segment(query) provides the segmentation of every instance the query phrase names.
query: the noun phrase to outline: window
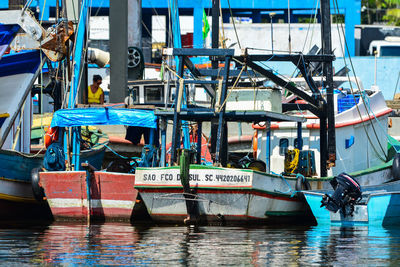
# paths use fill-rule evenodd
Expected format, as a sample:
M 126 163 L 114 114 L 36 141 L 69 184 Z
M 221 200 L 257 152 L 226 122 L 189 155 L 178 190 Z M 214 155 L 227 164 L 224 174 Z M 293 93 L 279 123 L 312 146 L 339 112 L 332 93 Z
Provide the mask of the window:
M 145 99 L 146 103 L 162 103 L 163 101 L 163 86 L 145 86 Z
M 380 55 L 381 56 L 400 56 L 400 46 L 381 46 Z
M 139 89 L 136 85 L 135 87 L 129 87 L 128 92 L 129 90 L 129 96 L 128 103 L 126 104 L 131 105 L 139 103 L 139 94 L 138 96 Z
M 288 149 L 289 144 L 289 140 L 286 138 L 282 138 L 281 140 L 280 138 L 279 145 L 279 154 L 282 156 L 284 156 Z
M 176 88 L 175 86 L 170 86 L 170 91 L 169 89 L 170 96 L 169 96 L 171 104 L 172 102 L 173 104 L 175 100 Z

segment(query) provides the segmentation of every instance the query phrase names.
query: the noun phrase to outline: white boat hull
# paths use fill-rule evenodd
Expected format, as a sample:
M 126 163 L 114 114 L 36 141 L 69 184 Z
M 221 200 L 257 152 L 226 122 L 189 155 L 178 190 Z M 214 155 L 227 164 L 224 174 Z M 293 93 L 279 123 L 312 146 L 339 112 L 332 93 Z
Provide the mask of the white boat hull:
M 200 219 L 204 219 L 208 222 L 219 221 L 248 221 L 255 220 L 262 221 L 284 216 L 288 217 L 302 215 L 311 215 L 307 206 L 303 199 L 297 197 L 296 184 L 297 178 L 274 175 L 248 170 L 211 167 L 198 165 L 191 165 L 190 172 L 190 188 L 195 191 L 195 201 L 198 206 L 197 210 Z M 165 168 L 137 168 L 135 186 L 139 192 L 152 219 L 159 222 L 172 223 L 182 222 L 187 217 L 188 213 L 182 186 L 179 176 L 179 167 L 169 167 Z M 390 170 L 391 164 L 389 163 L 378 168 L 367 170 L 354 175 L 361 185 L 378 184 L 391 180 Z M 329 178 L 313 178 L 308 180 L 312 189 L 326 189 L 330 188 Z

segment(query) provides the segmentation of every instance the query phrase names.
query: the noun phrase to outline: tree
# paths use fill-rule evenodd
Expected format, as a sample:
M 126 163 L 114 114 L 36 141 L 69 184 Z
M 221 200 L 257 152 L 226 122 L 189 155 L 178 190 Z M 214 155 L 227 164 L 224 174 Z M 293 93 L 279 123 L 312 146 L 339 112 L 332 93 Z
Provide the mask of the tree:
M 400 26 L 400 0 L 362 0 L 362 5 L 361 12 L 362 10 L 361 19 L 362 24 L 386 24 Z

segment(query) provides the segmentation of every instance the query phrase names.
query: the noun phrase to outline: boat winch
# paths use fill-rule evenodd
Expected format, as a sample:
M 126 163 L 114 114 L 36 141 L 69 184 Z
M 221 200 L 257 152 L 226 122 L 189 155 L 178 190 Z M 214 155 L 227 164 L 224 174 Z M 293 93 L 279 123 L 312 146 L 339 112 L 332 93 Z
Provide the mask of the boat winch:
M 321 207 L 325 206 L 329 211 L 336 212 L 340 209 L 344 217 L 348 216 L 352 216 L 354 211 L 354 205 L 358 203 L 362 199 L 361 189 L 360 185 L 354 178 L 344 172 L 335 177 L 330 182 L 335 191 L 332 196 L 325 194 L 321 202 Z

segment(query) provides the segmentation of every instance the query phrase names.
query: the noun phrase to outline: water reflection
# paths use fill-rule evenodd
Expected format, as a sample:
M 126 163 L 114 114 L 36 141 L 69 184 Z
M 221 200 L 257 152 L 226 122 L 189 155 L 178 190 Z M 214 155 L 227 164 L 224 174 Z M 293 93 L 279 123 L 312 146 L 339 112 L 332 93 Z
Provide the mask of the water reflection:
M 136 250 L 136 245 L 139 239 L 139 233 L 133 226 L 126 224 L 101 224 L 97 225 L 73 224 L 52 224 L 43 233 L 39 247 L 39 251 L 43 252 L 46 263 L 61 264 L 81 264 L 90 265 L 95 264 L 108 265 L 116 262 L 119 264 L 133 264 L 140 261 L 140 257 L 132 257 Z
M 398 263 L 400 255 L 399 252 L 400 228 L 390 228 L 362 226 L 352 227 L 328 227 L 319 226 L 310 228 L 306 233 L 307 241 L 307 250 L 315 250 L 311 257 L 306 260 L 312 263 L 320 263 L 329 262 L 335 265 L 372 265 L 385 265 Z
M 282 265 L 288 266 L 311 265 L 397 265 L 400 261 L 400 228 L 342 227 L 298 226 L 234 227 L 204 226 L 200 227 L 148 227 L 144 225 L 133 225 L 122 223 L 110 223 L 93 225 L 65 223 L 54 223 L 47 226 L 0 226 L 0 264 L 12 261 L 14 264 L 41 265 L 156 265 L 190 266 L 241 265 L 249 266 Z

